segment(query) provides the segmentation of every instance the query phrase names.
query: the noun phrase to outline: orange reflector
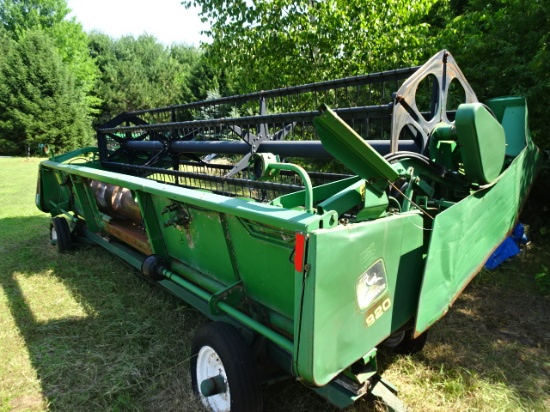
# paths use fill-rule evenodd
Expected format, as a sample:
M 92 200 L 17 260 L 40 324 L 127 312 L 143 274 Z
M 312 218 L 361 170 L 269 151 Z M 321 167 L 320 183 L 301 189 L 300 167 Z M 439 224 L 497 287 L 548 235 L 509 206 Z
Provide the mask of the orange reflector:
M 296 233 L 295 238 L 295 248 L 294 261 L 295 271 L 299 272 L 303 272 L 305 248 L 305 240 L 306 238 L 304 234 L 300 233 Z

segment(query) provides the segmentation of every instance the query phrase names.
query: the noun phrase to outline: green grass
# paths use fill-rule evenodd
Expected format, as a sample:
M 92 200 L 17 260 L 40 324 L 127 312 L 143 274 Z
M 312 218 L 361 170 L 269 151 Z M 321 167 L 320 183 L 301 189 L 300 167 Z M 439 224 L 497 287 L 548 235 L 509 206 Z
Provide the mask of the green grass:
M 61 255 L 50 245 L 48 237 L 49 217 L 37 210 L 34 201 L 38 159 L 1 158 L 0 163 L 0 325 L 0 411 L 194 411 L 200 409 L 189 388 L 189 342 L 196 328 L 207 320 L 195 310 L 168 294 L 139 279 L 135 270 L 99 247 L 83 246 L 73 253 Z M 535 277 L 550 260 L 547 226 L 539 226 L 537 240 L 523 258 L 515 260 L 492 272 L 482 272 L 458 300 L 447 316 L 432 328 L 429 342 L 422 353 L 411 357 L 398 357 L 382 352 L 380 362 L 384 376 L 400 389 L 400 396 L 412 411 L 550 411 L 549 298 L 537 288 Z M 264 390 L 265 411 L 329 411 L 335 409 L 298 382 L 286 381 Z M 373 405 L 360 401 L 351 411 L 373 411 Z
M 134 270 L 98 247 L 84 247 L 72 254 L 60 255 L 49 243 L 49 218 L 34 207 L 34 193 L 38 160 L 0 159 L 0 241 L 2 256 L 0 263 L 0 352 L 8 355 L 7 362 L 0 363 L 0 411 L 85 410 L 196 410 L 198 406 L 189 392 L 188 364 L 189 338 L 203 319 L 197 312 L 169 295 L 137 278 Z

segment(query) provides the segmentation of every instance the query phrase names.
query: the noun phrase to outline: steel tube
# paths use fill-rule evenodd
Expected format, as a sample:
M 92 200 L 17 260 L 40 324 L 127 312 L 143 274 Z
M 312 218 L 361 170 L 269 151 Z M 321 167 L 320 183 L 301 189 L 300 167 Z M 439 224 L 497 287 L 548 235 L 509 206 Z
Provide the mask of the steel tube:
M 140 141 L 138 140 L 134 141 L 130 140 L 123 143 L 125 147 L 132 150 L 158 152 L 163 150 L 167 147 L 163 142 L 159 141 Z
M 298 174 L 302 180 L 304 186 L 305 198 L 305 205 L 307 213 L 314 213 L 313 202 L 313 191 L 311 181 L 308 174 L 302 167 L 289 163 L 269 163 L 268 168 L 279 170 L 285 170 L 292 171 Z
M 379 83 L 387 81 L 395 81 L 407 78 L 418 70 L 418 66 L 393 70 L 326 81 L 257 92 L 247 94 L 224 97 L 216 99 L 189 103 L 152 109 L 138 110 L 126 113 L 128 115 L 140 115 L 148 113 L 153 113 L 166 112 L 174 110 L 180 110 L 224 104 L 233 104 L 237 102 L 244 102 L 252 100 L 257 100 L 261 98 L 271 98 L 279 96 L 287 96 L 311 92 L 329 90 L 344 87 L 348 87 Z
M 172 281 L 187 290 L 191 292 L 200 298 L 208 302 L 212 296 L 211 294 L 182 278 L 176 274 L 167 269 L 163 269 L 162 274 L 168 279 Z
M 260 323 L 238 310 L 223 302 L 218 302 L 218 308 L 239 321 L 270 340 L 290 353 L 293 353 L 293 342 L 282 336 Z
M 218 302 L 217 307 L 224 312 L 263 336 L 267 338 L 290 353 L 293 353 L 293 342 L 282 336 L 235 308 L 223 302 Z M 184 279 L 167 269 L 163 269 L 162 274 L 168 279 L 204 300 L 208 302 L 211 299 L 212 295 Z
M 169 153 L 184 153 L 207 154 L 215 153 L 222 154 L 237 154 L 244 155 L 251 152 L 251 148 L 247 143 L 240 141 L 172 141 L 166 146 L 163 142 L 157 141 L 128 141 L 124 143 L 126 149 L 142 152 L 158 152 L 167 147 Z M 273 153 L 281 156 L 288 157 L 323 158 L 331 158 L 332 156 L 325 150 L 320 141 L 270 141 L 261 143 L 256 152 L 263 153 Z M 384 140 L 369 140 L 367 141 L 379 154 L 384 155 L 390 153 L 390 141 Z M 399 150 L 419 152 L 419 148 L 413 140 L 401 140 L 399 143 Z

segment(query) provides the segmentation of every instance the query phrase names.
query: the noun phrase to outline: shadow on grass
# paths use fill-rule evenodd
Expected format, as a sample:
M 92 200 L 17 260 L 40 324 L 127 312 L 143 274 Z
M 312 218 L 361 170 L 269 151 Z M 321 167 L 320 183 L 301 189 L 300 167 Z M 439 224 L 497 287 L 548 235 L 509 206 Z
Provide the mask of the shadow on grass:
M 27 352 L 43 392 L 35 395 L 32 404 L 20 404 L 23 391 L 9 393 L 7 410 L 36 410 L 42 408 L 35 399 L 43 396 L 43 402 L 50 410 L 172 410 L 193 411 L 201 409 L 189 391 L 188 372 L 189 340 L 197 326 L 205 320 L 199 313 L 165 292 L 139 279 L 136 271 L 97 246 L 80 246 L 74 253 L 61 255 L 49 243 L 49 219 L 44 217 L 2 219 L 0 225 L 9 230 L 1 234 L 3 258 L 0 264 L 0 287 L 6 297 L 8 308 L 16 330 L 7 331 L 8 336 L 22 336 L 25 348 L 12 348 Z M 17 387 L 23 387 L 28 378 L 23 375 Z M 20 233 L 9 240 L 5 233 Z
M 430 362 L 445 363 L 447 370 L 468 370 L 463 374 L 465 379 L 470 379 L 474 376 L 495 384 L 503 384 L 510 388 L 523 404 L 544 410 L 550 406 L 550 355 L 549 351 L 550 335 L 550 299 L 537 293 L 534 287 L 534 273 L 522 272 L 523 263 L 519 259 L 513 262 L 509 262 L 499 271 L 481 273 L 478 281 L 473 283 L 456 303 L 452 311 L 442 322 L 435 334 L 441 343 L 447 350 L 441 350 L 426 359 Z
M 549 350 L 550 336 L 550 297 L 540 295 L 534 286 L 534 269 L 526 267 L 525 262 L 519 259 L 505 263 L 501 269 L 493 272 L 483 271 L 468 287 L 458 299 L 447 315 L 431 328 L 427 346 L 422 353 L 410 357 L 409 362 L 416 363 L 411 378 L 427 388 L 439 388 L 449 407 L 429 410 L 462 410 L 464 398 L 470 396 L 478 399 L 467 409 L 478 410 L 547 410 L 550 405 L 550 354 Z M 381 357 L 382 368 L 388 368 L 399 358 L 384 350 Z M 548 259 L 550 252 L 545 252 Z
M 115 411 L 143 410 L 150 411 L 198 411 L 203 409 L 190 391 L 189 366 L 190 342 L 197 327 L 207 320 L 202 314 L 163 290 L 144 281 L 136 270 L 98 246 L 79 244 L 74 253 L 60 254 L 49 243 L 49 218 L 45 217 L 3 219 L 0 223 L 14 232 L 16 227 L 25 228 L 3 251 L 7 257 L 0 264 L 0 288 L 7 297 L 9 311 L 17 329 L 12 332 L 21 336 L 41 387 L 41 394 L 36 394 L 50 410 Z M 265 411 L 334 411 L 338 410 L 308 388 L 289 380 L 264 390 Z M 40 410 L 28 404 L 21 406 L 15 398 L 7 410 Z

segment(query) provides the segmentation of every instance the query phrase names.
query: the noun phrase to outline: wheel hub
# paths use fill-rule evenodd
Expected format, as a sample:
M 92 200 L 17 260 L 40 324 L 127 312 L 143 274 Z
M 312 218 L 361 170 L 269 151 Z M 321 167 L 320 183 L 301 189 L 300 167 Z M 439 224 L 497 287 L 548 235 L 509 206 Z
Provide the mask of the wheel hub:
M 213 348 L 209 346 L 203 346 L 200 350 L 197 356 L 197 360 L 196 375 L 200 390 L 200 398 L 204 406 L 213 411 L 218 412 L 229 412 L 231 408 L 231 404 L 230 389 L 227 380 L 226 372 L 223 364 L 219 356 Z

